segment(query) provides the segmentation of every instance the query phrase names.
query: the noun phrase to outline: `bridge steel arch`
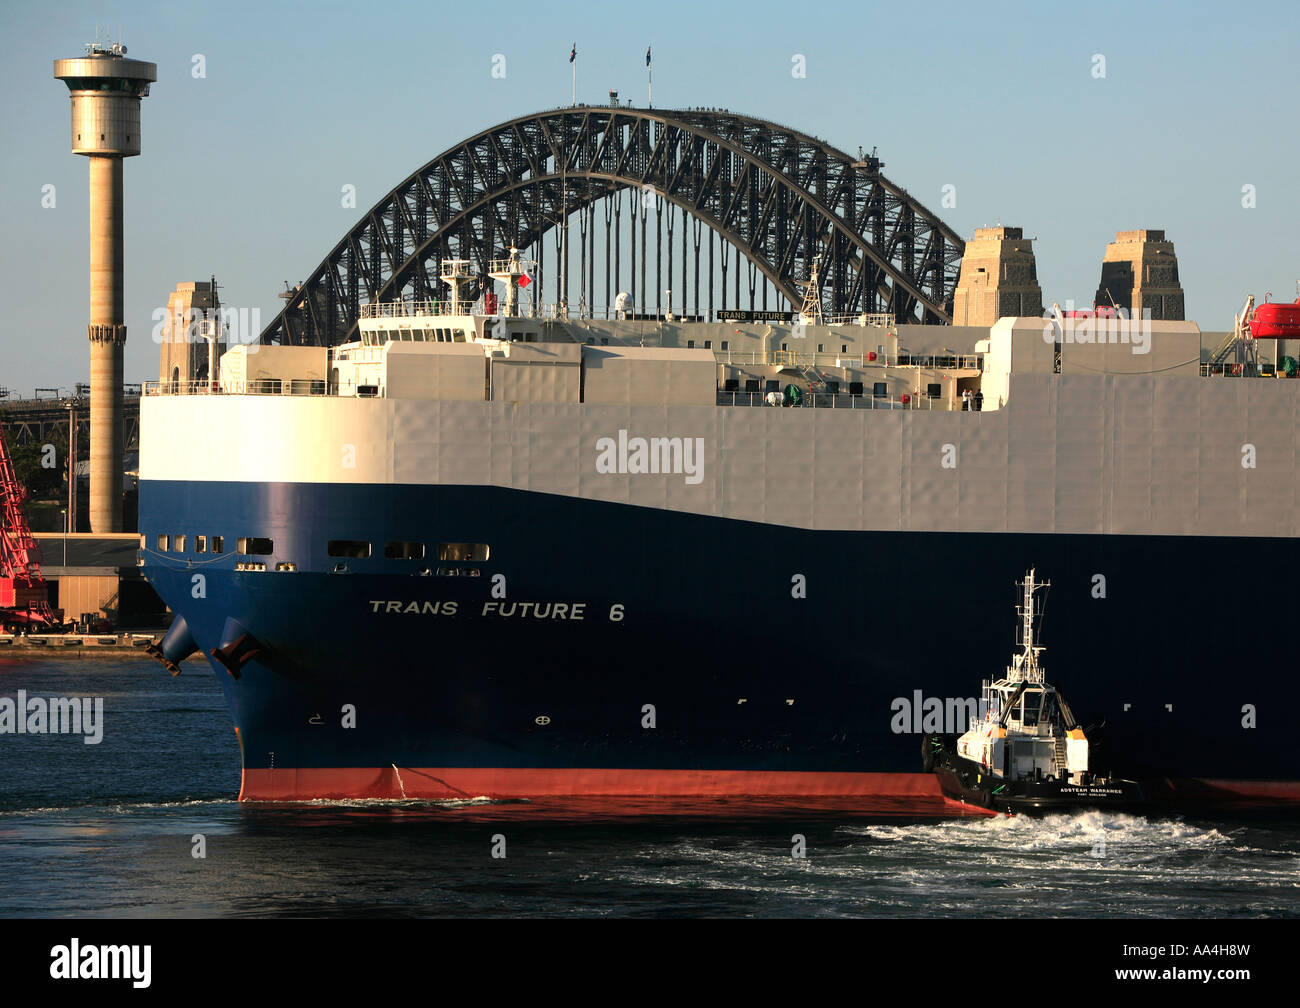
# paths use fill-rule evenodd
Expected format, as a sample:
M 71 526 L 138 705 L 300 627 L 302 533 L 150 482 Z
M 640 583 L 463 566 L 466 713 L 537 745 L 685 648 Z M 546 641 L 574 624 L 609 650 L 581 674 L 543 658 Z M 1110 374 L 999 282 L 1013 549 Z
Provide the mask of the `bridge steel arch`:
M 812 264 L 818 264 L 823 309 L 832 315 L 889 312 L 902 322 L 949 323 L 964 243 L 954 231 L 881 172 L 877 157 L 854 158 L 814 137 L 757 118 L 713 110 L 670 111 L 579 105 L 516 118 L 467 139 L 418 169 L 369 210 L 300 287 L 287 296 L 285 308 L 263 331 L 259 342 L 289 345 L 334 345 L 355 338 L 361 306 L 374 301 L 439 298 L 440 262 L 446 258 L 470 259 L 483 269 L 512 246 L 525 249 L 540 241 L 560 219 L 631 186 L 677 205 L 738 249 L 791 304 L 800 305 Z

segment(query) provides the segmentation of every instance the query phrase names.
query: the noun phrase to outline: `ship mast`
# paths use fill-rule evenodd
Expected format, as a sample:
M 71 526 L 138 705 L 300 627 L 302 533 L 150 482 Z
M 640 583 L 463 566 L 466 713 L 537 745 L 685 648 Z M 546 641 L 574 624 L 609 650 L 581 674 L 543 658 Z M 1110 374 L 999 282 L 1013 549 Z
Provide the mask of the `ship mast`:
M 811 265 L 809 280 L 806 284 L 803 302 L 799 315 L 799 321 L 806 325 L 820 325 L 824 323 L 818 264 L 815 258 Z
M 1050 587 L 1050 582 L 1035 582 L 1035 569 L 1031 568 L 1023 582 L 1023 596 L 1021 604 L 1017 607 L 1021 620 L 1019 639 L 1021 653 L 1013 656 L 1013 663 L 1008 669 L 1008 678 L 1015 680 L 1022 680 L 1032 682 L 1043 682 L 1043 672 L 1038 661 L 1039 653 L 1045 648 L 1034 643 L 1034 623 L 1035 609 L 1034 594 L 1040 588 Z

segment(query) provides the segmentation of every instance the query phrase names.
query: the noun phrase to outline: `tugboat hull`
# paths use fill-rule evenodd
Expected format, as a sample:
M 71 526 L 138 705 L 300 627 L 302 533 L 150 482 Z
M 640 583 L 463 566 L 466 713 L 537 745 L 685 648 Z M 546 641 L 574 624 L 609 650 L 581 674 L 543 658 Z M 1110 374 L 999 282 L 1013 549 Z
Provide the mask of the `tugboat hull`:
M 945 797 L 998 812 L 1031 813 L 1093 809 L 1120 811 L 1141 811 L 1150 806 L 1140 785 L 1133 781 L 1112 779 L 1080 785 L 1054 778 L 1028 778 L 1010 781 L 957 754 L 950 737 L 928 736 L 926 740 L 926 769 L 934 772 Z

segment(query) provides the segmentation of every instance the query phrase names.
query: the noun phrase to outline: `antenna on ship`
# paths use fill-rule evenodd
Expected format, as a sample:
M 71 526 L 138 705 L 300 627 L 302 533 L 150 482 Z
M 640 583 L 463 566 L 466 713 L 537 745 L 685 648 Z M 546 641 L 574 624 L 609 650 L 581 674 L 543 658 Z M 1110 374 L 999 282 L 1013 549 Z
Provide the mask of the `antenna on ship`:
M 1050 588 L 1050 581 L 1035 582 L 1035 569 L 1031 568 L 1024 580 L 1022 602 L 1016 609 L 1021 618 L 1020 634 L 1018 642 L 1022 649 L 1021 653 L 1013 657 L 1013 664 L 1008 667 L 1008 678 L 1039 682 L 1043 681 L 1043 674 L 1038 662 L 1038 655 L 1045 648 L 1034 643 L 1035 592 L 1040 588 Z
M 532 260 L 521 260 L 518 248 L 511 246 L 507 259 L 491 260 L 488 276 L 506 286 L 505 302 L 502 314 L 507 317 L 519 316 L 518 303 L 518 294 L 521 280 L 529 275 L 536 266 L 536 262 Z
M 805 285 L 805 290 L 803 302 L 799 315 L 799 320 L 806 325 L 814 324 L 819 325 L 823 324 L 823 313 L 820 289 L 819 268 L 818 263 L 815 258 L 811 265 L 809 278 Z
M 455 315 L 466 314 L 473 301 L 464 298 L 462 288 L 473 283 L 477 277 L 472 262 L 468 259 L 443 259 L 440 279 L 451 288 L 450 314 Z

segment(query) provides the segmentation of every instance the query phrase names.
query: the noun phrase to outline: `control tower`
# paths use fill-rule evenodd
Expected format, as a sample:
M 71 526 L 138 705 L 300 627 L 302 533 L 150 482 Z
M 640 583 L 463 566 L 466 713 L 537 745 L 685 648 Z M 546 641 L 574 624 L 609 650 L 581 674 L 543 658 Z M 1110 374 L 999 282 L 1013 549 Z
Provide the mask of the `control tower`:
M 140 154 L 140 105 L 156 78 L 156 64 L 128 59 L 124 44 L 87 44 L 85 57 L 54 61 L 54 77 L 65 82 L 71 94 L 72 151 L 90 158 L 89 213 L 89 320 L 91 404 L 90 445 L 90 523 L 92 532 L 121 532 L 123 452 L 123 358 L 126 333 L 123 302 L 123 158 Z

